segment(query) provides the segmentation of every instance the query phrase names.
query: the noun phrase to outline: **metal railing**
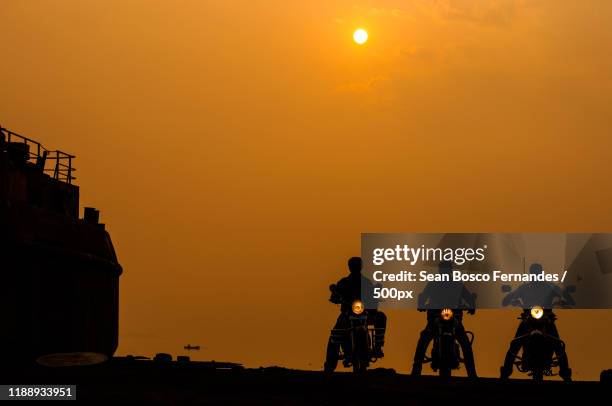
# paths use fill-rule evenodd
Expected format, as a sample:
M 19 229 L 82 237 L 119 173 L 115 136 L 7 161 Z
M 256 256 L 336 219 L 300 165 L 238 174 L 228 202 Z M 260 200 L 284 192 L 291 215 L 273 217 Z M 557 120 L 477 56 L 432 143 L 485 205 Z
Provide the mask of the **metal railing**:
M 0 126 L 0 146 L 5 143 L 8 145 L 10 143 L 24 143 L 27 147 L 27 161 L 36 165 L 39 165 L 44 172 L 52 173 L 52 177 L 57 180 L 70 184 L 77 178 L 72 175 L 76 168 L 72 167 L 72 162 L 75 156 L 59 150 L 47 150 L 43 145 L 36 141 L 6 129 Z

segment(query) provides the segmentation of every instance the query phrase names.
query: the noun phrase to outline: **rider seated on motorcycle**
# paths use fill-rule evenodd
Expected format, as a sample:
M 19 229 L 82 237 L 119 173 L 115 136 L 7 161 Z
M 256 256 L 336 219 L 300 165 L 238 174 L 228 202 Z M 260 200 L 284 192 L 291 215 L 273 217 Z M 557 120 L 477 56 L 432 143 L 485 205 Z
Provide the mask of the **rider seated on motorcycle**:
M 474 295 L 468 291 L 462 283 L 449 281 L 447 282 L 429 282 L 419 297 L 419 311 L 427 311 L 427 324 L 420 334 L 415 353 L 411 375 L 420 377 L 427 348 L 437 332 L 436 320 L 442 308 L 454 307 L 453 311 L 457 324 L 455 331 L 456 338 L 461 348 L 467 373 L 472 379 L 477 377 L 471 343 L 462 322 L 464 306 L 460 306 L 464 301 L 467 305 L 468 313 L 473 315 L 475 311 L 475 302 Z M 441 261 L 438 270 L 440 274 L 452 274 L 452 261 Z M 457 303 L 457 306 L 449 306 L 449 303 Z
M 349 316 L 353 301 L 357 300 L 361 300 L 362 284 L 365 284 L 364 291 L 369 292 L 373 291 L 373 286 L 371 281 L 362 276 L 362 259 L 359 257 L 353 257 L 348 260 L 349 275 L 343 278 L 335 285 L 330 286 L 332 293 L 329 300 L 333 303 L 341 305 L 341 311 L 333 328 L 336 329 L 346 329 L 350 327 Z M 382 358 L 384 355 L 382 348 L 384 344 L 384 338 L 386 326 L 386 315 L 382 312 L 375 309 L 367 309 L 367 313 L 368 321 L 372 323 L 375 329 L 373 355 L 376 358 Z M 333 342 L 330 335 L 327 348 L 327 353 L 324 370 L 328 372 L 333 372 L 337 365 L 340 345 Z M 343 346 L 345 353 L 345 360 L 351 358 L 347 353 L 351 346 Z
M 523 312 L 521 315 L 521 321 L 516 331 L 515 338 L 522 337 L 529 333 L 529 323 L 528 323 L 531 307 L 538 305 L 544 309 L 544 316 L 551 322 L 546 333 L 557 339 L 553 343 L 553 348 L 558 360 L 559 368 L 559 376 L 566 381 L 571 381 L 571 369 L 570 369 L 567 355 L 555 324 L 556 317 L 552 310 L 555 300 L 559 300 L 568 305 L 573 305 L 574 301 L 568 292 L 563 291 L 555 284 L 548 282 L 529 282 L 521 285 L 515 290 L 510 292 L 504 298 L 502 304 L 504 306 L 512 305 L 523 306 Z M 506 379 L 512 374 L 514 360 L 516 355 L 521 348 L 523 343 L 519 340 L 513 340 L 510 345 L 505 358 L 504 364 L 500 369 L 502 379 Z M 541 264 L 535 263 L 530 266 L 530 274 L 539 274 L 543 272 Z

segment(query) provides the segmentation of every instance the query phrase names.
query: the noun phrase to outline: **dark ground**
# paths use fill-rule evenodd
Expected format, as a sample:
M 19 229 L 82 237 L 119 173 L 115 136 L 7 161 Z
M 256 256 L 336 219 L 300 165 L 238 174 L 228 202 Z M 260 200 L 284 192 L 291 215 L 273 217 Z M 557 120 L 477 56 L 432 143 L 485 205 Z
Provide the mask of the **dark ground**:
M 3 369 L 0 384 L 77 384 L 77 400 L 107 405 L 126 404 L 196 404 L 300 405 L 354 405 L 361 404 L 380 405 L 384 404 L 429 405 L 453 404 L 484 405 L 515 404 L 535 405 L 574 404 L 579 406 L 595 404 L 612 404 L 608 395 L 611 388 L 596 382 L 571 382 L 549 381 L 538 384 L 527 380 L 511 380 L 503 383 L 496 379 L 484 378 L 473 381 L 463 378 L 454 378 L 445 381 L 431 375 L 417 378 L 398 374 L 391 370 L 373 370 L 361 376 L 345 373 L 337 373 L 329 376 L 319 372 L 291 370 L 280 368 L 243 369 L 237 366 L 196 362 L 188 363 L 161 363 L 143 360 L 115 360 L 98 366 L 53 368 L 37 367 Z

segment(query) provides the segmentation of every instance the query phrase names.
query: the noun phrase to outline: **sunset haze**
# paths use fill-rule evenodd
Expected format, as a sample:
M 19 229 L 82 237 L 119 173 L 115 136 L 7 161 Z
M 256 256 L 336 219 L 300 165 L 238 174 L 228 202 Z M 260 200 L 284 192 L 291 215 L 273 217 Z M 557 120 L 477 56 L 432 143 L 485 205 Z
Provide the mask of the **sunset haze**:
M 321 370 L 327 338 L 339 311 L 329 300 L 328 286 L 347 274 L 346 259 L 359 254 L 361 232 L 612 232 L 610 173 L 612 169 L 612 2 L 591 0 L 217 1 L 104 0 L 80 1 L 1 0 L 0 5 L 0 126 L 74 154 L 82 205 L 99 208 L 122 265 L 119 354 L 153 355 L 159 351 L 183 356 L 186 344 L 201 345 L 201 350 L 190 354 L 195 359 L 240 362 L 252 367 L 273 365 Z M 612 331 L 612 311 L 559 311 L 558 327 L 577 380 L 598 378 L 601 370 L 612 367 L 612 352 L 607 348 Z M 489 310 L 463 318 L 467 329 L 474 331 L 476 367 L 482 376 L 497 376 L 520 311 Z M 424 317 L 422 313 L 390 310 L 385 360 L 375 365 L 408 372 Z M 352 35 L 360 26 L 368 32 L 367 44 L 357 45 Z

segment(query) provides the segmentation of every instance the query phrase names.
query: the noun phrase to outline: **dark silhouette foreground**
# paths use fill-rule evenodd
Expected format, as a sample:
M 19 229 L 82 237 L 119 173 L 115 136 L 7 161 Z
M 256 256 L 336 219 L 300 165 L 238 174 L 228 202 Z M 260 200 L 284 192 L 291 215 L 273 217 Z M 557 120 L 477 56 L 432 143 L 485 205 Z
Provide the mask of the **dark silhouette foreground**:
M 317 371 L 301 371 L 278 368 L 245 369 L 233 368 L 218 370 L 209 363 L 183 363 L 179 362 L 159 363 L 151 361 L 113 359 L 110 363 L 90 367 L 14 369 L 2 373 L 2 383 L 77 384 L 77 400 L 92 404 L 194 404 L 305 405 L 381 405 L 391 404 L 412 405 L 464 404 L 468 405 L 543 404 L 567 404 L 571 399 L 594 405 L 593 399 L 599 399 L 599 404 L 604 404 L 610 388 L 597 382 L 574 382 L 548 381 L 537 383 L 527 380 L 502 380 L 491 378 L 480 378 L 472 380 L 461 378 L 440 379 L 434 376 L 413 377 L 394 373 L 390 370 L 372 370 L 363 374 L 341 373 L 327 374 Z

